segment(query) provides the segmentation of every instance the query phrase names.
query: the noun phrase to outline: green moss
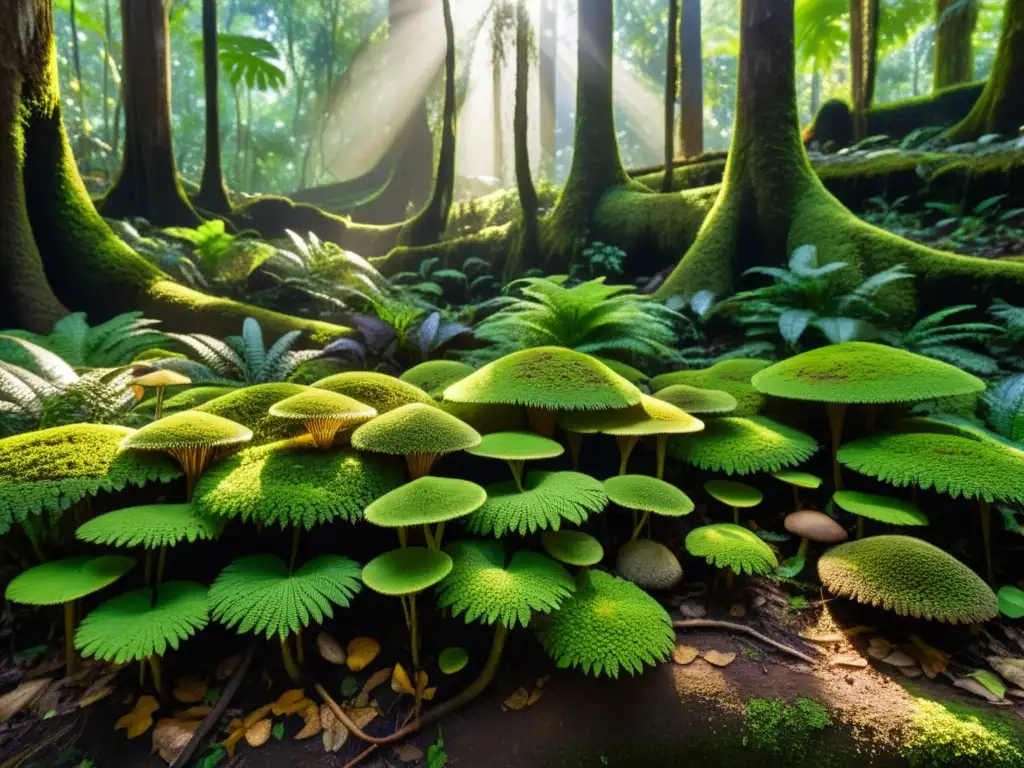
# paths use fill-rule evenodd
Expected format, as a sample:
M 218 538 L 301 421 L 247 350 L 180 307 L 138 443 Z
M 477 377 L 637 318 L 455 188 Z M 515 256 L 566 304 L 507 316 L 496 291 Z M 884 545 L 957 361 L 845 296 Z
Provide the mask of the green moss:
M 481 486 L 463 479 L 425 476 L 403 485 L 378 498 L 365 509 L 365 520 L 377 525 L 390 528 L 432 524 L 446 522 L 472 513 L 482 505 L 486 498 L 486 492 Z
M 270 415 L 269 410 L 273 405 L 287 398 L 303 392 L 306 388 L 297 384 L 281 383 L 255 385 L 234 391 L 200 405 L 194 410 L 223 417 L 244 425 L 253 431 L 253 444 L 260 445 L 278 441 L 294 435 L 303 431 L 302 426 L 291 421 L 278 418 Z
M 997 714 L 961 704 L 949 703 L 944 704 L 917 697 L 912 715 L 914 734 L 902 745 L 901 752 L 912 768 L 1016 768 L 1024 763 L 1024 730 L 1013 716 Z
M 325 390 L 307 389 L 273 404 L 269 410 L 271 416 L 305 423 L 320 420 L 336 421 L 344 425 L 363 422 L 376 416 L 376 411 L 370 407 L 349 397 Z
M 470 454 L 486 458 L 514 461 L 539 460 L 558 457 L 564 453 L 564 447 L 556 441 L 528 432 L 494 432 L 483 437 L 480 444 L 466 450 Z
M 616 571 L 619 576 L 645 590 L 662 590 L 671 589 L 681 580 L 683 573 L 681 565 L 673 552 L 661 543 L 648 539 L 627 542 L 619 550 L 616 561 Z
M 121 448 L 145 451 L 170 451 L 197 446 L 221 448 L 251 441 L 252 432 L 244 426 L 220 416 L 193 410 L 170 415 L 148 425 L 125 437 Z
M 707 562 L 718 568 L 730 568 L 734 573 L 765 574 L 774 571 L 778 566 L 777 556 L 766 543 L 748 529 L 731 523 L 720 523 L 700 527 L 693 530 L 686 537 L 685 548 L 692 555 L 705 558 Z
M 196 408 L 212 400 L 237 391 L 237 387 L 223 386 L 196 386 L 187 389 L 165 400 L 162 407 L 162 414 L 166 415 Z M 156 397 L 150 397 L 133 410 L 133 414 L 151 418 L 155 415 Z
M 311 385 L 320 380 L 341 373 L 352 370 L 352 364 L 329 358 L 318 358 L 303 362 L 290 374 L 287 380 L 290 383 L 302 385 Z
M 774 472 L 801 464 L 811 457 L 819 448 L 818 443 L 809 435 L 762 416 L 745 417 L 723 417 L 709 420 L 704 431 L 691 436 L 682 436 L 669 438 L 668 454 L 703 470 L 723 471 L 727 474 L 743 475 L 762 472 Z
M 450 385 L 473 373 L 475 369 L 468 364 L 456 361 L 444 360 L 435 360 L 421 363 L 407 370 L 400 376 L 400 380 L 411 384 L 428 393 L 431 397 L 440 398 L 445 388 Z
M 588 567 L 600 563 L 604 555 L 603 547 L 598 539 L 582 531 L 568 530 L 545 530 L 541 536 L 542 546 L 550 556 L 563 563 L 579 567 Z
M 360 450 L 397 455 L 426 454 L 444 454 L 467 449 L 480 444 L 481 436 L 468 425 L 438 408 L 420 403 L 411 403 L 385 413 L 357 428 L 352 435 L 352 445 Z
M 730 394 L 722 390 L 703 389 L 683 384 L 676 384 L 657 391 L 654 396 L 679 408 L 687 413 L 698 414 L 721 414 L 733 412 L 738 406 L 736 399 Z
M 845 511 L 864 517 L 891 525 L 901 525 L 920 526 L 928 524 L 928 518 L 912 503 L 899 499 L 855 491 L 839 491 L 832 496 L 836 505 Z
M 999 611 L 997 597 L 984 581 L 968 567 L 944 551 L 922 540 L 906 536 L 875 536 L 839 545 L 829 551 L 818 561 L 818 572 L 822 582 L 831 592 L 902 615 L 953 623 L 980 623 L 997 616 Z
M 700 388 L 722 390 L 733 396 L 738 403 L 731 416 L 749 416 L 758 414 L 765 407 L 766 398 L 751 385 L 751 378 L 760 371 L 772 365 L 771 361 L 740 358 L 720 362 L 706 369 L 681 371 L 656 376 L 651 381 L 651 388 L 656 391 L 675 385 L 688 385 Z
M 354 371 L 333 375 L 313 383 L 314 388 L 329 390 L 352 398 L 373 408 L 381 415 L 402 406 L 414 403 L 433 404 L 433 399 L 424 391 L 395 377 L 375 372 Z
M 832 724 L 828 711 L 813 699 L 799 696 L 791 705 L 780 699 L 750 698 L 747 703 L 743 731 L 743 746 L 765 757 L 772 757 L 789 765 L 800 766 L 807 760 L 812 760 L 814 765 L 820 765 L 823 732 Z

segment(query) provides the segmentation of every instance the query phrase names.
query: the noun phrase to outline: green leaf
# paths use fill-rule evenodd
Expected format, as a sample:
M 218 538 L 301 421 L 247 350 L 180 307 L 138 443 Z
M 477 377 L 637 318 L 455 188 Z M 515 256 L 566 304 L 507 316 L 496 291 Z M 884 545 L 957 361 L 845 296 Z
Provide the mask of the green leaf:
M 806 557 L 799 555 L 784 559 L 777 570 L 777 573 L 784 578 L 794 578 L 803 570 L 806 564 Z
M 974 679 L 994 695 L 1000 699 L 1004 698 L 1006 693 L 1006 685 L 999 676 L 988 670 L 981 669 L 973 671 L 967 677 Z
M 285 731 L 285 727 L 283 722 L 280 722 L 273 725 L 272 730 L 272 735 L 275 740 L 279 741 L 283 738 Z
M 349 675 L 344 678 L 341 684 L 341 693 L 343 698 L 347 699 L 356 695 L 360 688 L 358 680 L 353 676 Z
M 999 605 L 1001 613 L 1011 619 L 1018 619 L 1024 617 L 1024 591 L 1017 587 L 1013 586 L 1003 586 L 998 593 Z

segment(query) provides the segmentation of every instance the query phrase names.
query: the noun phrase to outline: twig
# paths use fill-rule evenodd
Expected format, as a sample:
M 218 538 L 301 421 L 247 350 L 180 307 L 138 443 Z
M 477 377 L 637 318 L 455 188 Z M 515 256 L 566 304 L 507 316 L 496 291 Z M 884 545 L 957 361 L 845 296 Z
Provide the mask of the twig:
M 694 619 L 673 621 L 673 629 L 697 629 L 702 628 L 726 630 L 746 634 L 784 653 L 788 654 L 813 665 L 817 660 L 789 646 L 774 640 L 759 632 L 747 626 L 735 623 L 722 621 L 701 619 Z
M 226 710 L 241 684 L 254 659 L 260 643 L 254 642 L 249 648 L 234 673 L 231 679 L 218 698 L 217 702 L 203 720 L 191 739 L 179 755 L 170 768 L 185 768 L 204 739 L 214 727 Z
M 354 758 L 343 766 L 343 768 L 353 768 L 377 750 L 378 746 L 377 744 L 372 744 L 366 749 Z

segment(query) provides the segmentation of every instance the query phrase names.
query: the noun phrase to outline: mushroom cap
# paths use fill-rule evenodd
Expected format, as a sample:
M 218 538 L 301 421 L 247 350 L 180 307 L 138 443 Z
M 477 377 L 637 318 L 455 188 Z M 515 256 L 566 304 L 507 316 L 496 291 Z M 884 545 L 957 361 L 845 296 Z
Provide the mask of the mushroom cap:
M 874 477 L 898 487 L 916 486 L 952 496 L 989 501 L 1011 501 L 1024 504 L 1024 452 L 994 441 L 960 435 L 934 432 L 903 432 L 866 437 L 844 444 L 837 453 L 840 463 L 859 473 Z
M 736 398 L 731 394 L 723 390 L 711 389 L 705 389 L 683 384 L 678 384 L 661 389 L 654 393 L 654 397 L 669 403 L 691 414 L 720 414 L 734 411 L 739 406 Z
M 280 401 L 271 406 L 269 410 L 270 415 L 279 418 L 303 421 L 318 419 L 327 419 L 344 423 L 349 426 L 367 421 L 377 415 L 374 409 L 350 397 L 326 390 L 309 389 Z
M 380 373 L 363 371 L 351 371 L 333 375 L 315 382 L 312 386 L 317 389 L 323 389 L 348 396 L 375 409 L 381 415 L 404 405 L 415 403 L 432 404 L 433 400 L 430 395 L 417 387 L 395 377 Z
M 505 460 L 538 460 L 558 457 L 564 453 L 564 446 L 554 440 L 540 436 L 531 432 L 497 432 L 483 436 L 479 445 L 466 449 L 469 454 L 482 457 Z
M 756 373 L 772 365 L 772 361 L 744 358 L 723 360 L 707 369 L 679 371 L 654 377 L 650 383 L 652 390 L 657 392 L 670 386 L 681 384 L 707 389 L 726 391 L 736 399 L 738 405 L 731 415 L 738 416 L 746 416 L 755 415 L 763 409 L 766 401 L 764 396 L 752 385 L 751 380 Z
M 823 584 L 833 593 L 903 615 L 952 623 L 977 623 L 986 621 L 998 615 L 998 599 L 990 587 L 967 566 L 934 545 L 914 537 L 888 535 L 871 537 L 842 544 L 828 551 L 818 561 L 818 572 Z
M 446 412 L 460 419 L 474 428 L 482 435 L 498 432 L 522 431 L 528 428 L 527 414 L 523 408 L 518 406 L 506 405 L 459 403 L 444 401 L 438 401 L 437 406 Z
M 683 491 L 667 482 L 650 476 L 633 474 L 614 476 L 604 481 L 604 491 L 612 502 L 627 509 L 645 511 L 664 516 L 677 517 L 689 514 L 694 508 L 694 503 Z
M 614 359 L 598 355 L 591 355 L 597 360 L 604 364 L 617 374 L 624 378 L 631 383 L 638 386 L 648 382 L 650 377 L 642 371 L 630 365 Z
M 117 580 L 135 566 L 136 560 L 116 555 L 107 555 L 98 557 L 77 557 L 44 563 L 23 572 L 9 582 L 4 598 L 13 602 L 41 606 L 63 604 L 97 592 Z
M 146 387 L 163 387 L 185 385 L 193 382 L 189 377 L 171 370 L 163 369 L 159 369 L 154 371 L 141 375 L 133 379 L 132 383 L 137 386 Z
M 116 510 L 97 516 L 78 527 L 75 534 L 79 540 L 97 544 L 104 544 L 120 547 L 142 546 L 147 549 L 157 549 L 164 546 L 173 546 L 184 540 L 191 542 L 216 539 L 221 533 L 222 525 L 220 521 L 198 514 L 192 504 L 154 504 Z
M 899 499 L 873 494 L 854 491 L 838 491 L 833 496 L 834 503 L 845 511 L 854 514 L 892 525 L 924 526 L 929 522 L 927 516 L 912 503 Z
M 462 517 L 475 511 L 485 502 L 487 495 L 483 487 L 466 480 L 431 476 L 425 476 L 403 485 L 380 497 L 366 508 L 365 517 L 368 522 L 384 527 L 398 527 L 438 523 Z
M 499 538 L 508 533 L 528 534 L 540 529 L 558 530 L 564 521 L 581 525 L 589 516 L 604 509 L 608 501 L 601 482 L 585 474 L 569 471 L 556 472 L 527 472 L 523 482 L 524 490 L 520 491 L 513 480 L 487 485 L 487 501 L 468 519 L 468 528 L 471 533 L 492 535 Z
M 239 423 L 253 431 L 253 444 L 260 445 L 274 442 L 294 436 L 302 431 L 302 426 L 293 421 L 278 418 L 270 415 L 270 408 L 278 402 L 307 390 L 304 386 L 292 383 L 276 382 L 277 383 L 259 384 L 237 389 L 196 406 L 195 411 L 212 414 Z
M 624 408 L 595 411 L 578 411 L 565 413 L 560 416 L 558 423 L 560 427 L 568 431 L 586 434 L 597 432 L 619 436 L 640 436 L 664 434 L 686 434 L 704 430 L 705 423 L 670 404 L 642 393 L 640 404 Z
M 744 508 L 750 508 L 758 506 L 763 500 L 763 495 L 757 488 L 741 482 L 718 479 L 706 481 L 704 487 L 707 493 L 720 502 L 731 507 Z
M 567 348 L 555 347 L 539 347 L 518 351 L 494 361 L 444 390 L 444 399 L 448 401 L 519 405 L 538 408 L 566 411 L 622 408 L 639 403 L 641 393 L 634 385 L 591 356 Z
M 817 543 L 834 544 L 848 540 L 848 535 L 845 529 L 829 516 L 821 512 L 812 510 L 800 510 L 788 514 L 784 520 L 784 528 L 791 533 Z
M 391 596 L 399 596 L 416 594 L 440 582 L 451 572 L 453 565 L 452 558 L 445 552 L 422 547 L 407 547 L 388 552 L 375 558 L 363 568 L 362 579 L 366 586 L 378 593 Z
M 221 385 L 201 385 L 190 387 L 167 398 L 163 401 L 162 408 L 163 415 L 196 408 L 222 396 L 239 391 L 240 387 Z M 143 400 L 132 412 L 133 415 L 142 415 L 152 418 L 155 414 L 156 397 Z
M 813 455 L 819 447 L 814 438 L 807 434 L 762 416 L 722 417 L 709 421 L 706 429 L 698 435 L 670 439 L 668 454 L 701 469 L 740 475 L 776 471 L 801 464 Z
M 678 559 L 670 549 L 659 542 L 648 539 L 642 539 L 626 543 L 619 550 L 616 561 L 616 571 L 619 576 L 646 590 L 664 590 L 671 589 L 682 579 L 683 571 Z
M 475 369 L 471 366 L 460 361 L 444 360 L 430 360 L 411 367 L 399 376 L 400 380 L 416 387 L 425 392 L 435 399 L 440 399 L 445 388 L 473 373 Z
M 576 530 L 545 530 L 541 537 L 542 546 L 551 557 L 563 563 L 578 567 L 588 567 L 600 563 L 604 555 L 603 547 L 600 541 L 594 537 L 584 532 Z
M 696 528 L 687 535 L 684 548 L 692 555 L 705 558 L 708 563 L 720 568 L 731 568 L 735 573 L 764 574 L 774 571 L 779 565 L 775 554 L 767 544 L 749 529 L 730 523 L 719 523 Z
M 177 449 L 195 447 L 223 447 L 245 443 L 252 439 L 253 433 L 249 428 L 222 417 L 196 410 L 191 410 L 170 415 L 143 427 L 126 437 L 121 444 L 122 450 L 168 451 Z
M 797 471 L 781 471 L 773 473 L 773 477 L 785 483 L 799 488 L 812 489 L 818 489 L 822 484 L 823 480 L 818 476 L 810 473 Z
M 888 346 L 867 342 L 847 342 L 814 349 L 784 360 L 754 375 L 752 383 L 762 393 L 792 399 L 851 404 L 911 402 L 984 391 L 985 385 L 983 381 L 947 363 Z
M 349 451 L 325 451 L 317 449 L 309 438 L 305 437 L 246 449 L 209 469 L 199 481 L 194 492 L 193 503 L 200 513 L 214 517 L 288 526 L 302 526 L 306 529 L 341 518 L 353 523 L 362 518 L 364 508 L 378 498 L 401 485 L 405 476 L 403 468 L 391 459 Z
M 352 433 L 351 444 L 361 450 L 397 455 L 420 454 L 444 454 L 471 448 L 480 444 L 481 436 L 466 423 L 434 406 L 421 403 L 411 403 L 388 411 L 359 427 Z

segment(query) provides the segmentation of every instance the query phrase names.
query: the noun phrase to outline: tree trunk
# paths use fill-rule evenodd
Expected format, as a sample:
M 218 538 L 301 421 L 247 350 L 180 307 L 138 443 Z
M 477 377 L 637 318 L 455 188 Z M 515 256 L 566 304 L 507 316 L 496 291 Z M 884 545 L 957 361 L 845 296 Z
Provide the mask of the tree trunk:
M 557 154 L 557 88 L 558 56 L 558 17 L 559 5 L 558 0 L 541 0 L 539 56 L 540 105 L 539 110 L 539 124 L 541 140 L 540 177 L 549 181 L 554 180 Z
M 142 217 L 159 226 L 195 226 L 201 221 L 187 199 L 178 177 L 173 149 L 170 100 L 170 49 L 167 12 L 163 0 L 121 0 L 123 63 L 122 67 L 125 113 L 125 142 L 123 163 L 119 177 L 102 202 L 102 215 L 114 218 Z
M 503 187 L 505 182 L 505 161 L 503 127 L 502 72 L 502 62 L 495 53 L 492 63 L 492 114 L 493 128 L 492 133 L 494 174 Z
M 680 149 L 682 157 L 696 157 L 704 152 L 704 143 L 702 29 L 700 0 L 682 0 L 679 27 L 679 39 L 681 66 L 681 80 Z
M 77 83 L 77 99 L 79 110 L 79 134 L 82 141 L 78 144 L 83 151 L 87 149 L 89 145 L 86 139 L 89 133 L 89 128 L 85 104 L 85 84 L 82 75 L 80 48 L 78 37 L 76 0 L 70 0 L 69 9 L 70 28 L 72 39 L 72 49 L 74 70 Z M 81 158 L 86 164 L 89 157 Z
M 666 168 L 671 168 L 675 155 L 675 131 L 679 62 L 678 42 L 679 38 L 679 0 L 669 0 L 667 33 L 668 37 L 665 92 L 664 97 L 664 162 Z M 662 192 L 671 193 L 673 176 L 671 173 L 666 173 L 663 181 Z
M 865 138 L 866 132 L 867 111 L 872 105 L 877 69 L 877 50 L 880 13 L 880 0 L 851 0 L 850 43 L 851 85 L 854 119 L 854 135 L 856 141 Z
M 812 75 L 810 105 L 810 112 L 813 120 L 817 114 L 821 104 L 821 75 L 816 65 Z
M 110 61 L 112 42 L 112 28 L 110 8 L 110 0 L 104 0 L 104 37 L 102 53 L 103 57 L 102 98 L 103 132 L 104 142 L 109 148 L 112 144 L 112 138 L 110 120 L 109 100 L 110 96 L 109 88 L 110 84 Z M 110 177 L 110 163 L 108 158 L 105 164 L 105 179 Z
M 948 132 L 947 137 L 954 142 L 972 141 L 987 133 L 996 133 L 1013 137 L 1024 122 L 1024 100 L 1020 96 L 1019 80 L 1024 69 L 1024 0 L 1006 0 L 1002 32 L 992 70 L 981 96 L 972 110 L 964 120 Z
M 972 81 L 974 77 L 973 46 L 973 34 L 978 21 L 978 4 L 976 0 L 936 0 L 936 32 L 934 50 L 934 64 L 933 87 L 936 90 L 950 86 Z
M 719 195 L 696 240 L 658 292 L 661 297 L 707 289 L 722 297 L 740 288 L 741 276 L 749 267 L 784 265 L 793 249 L 806 244 L 814 245 L 822 261 L 848 263 L 851 282 L 902 262 L 918 279 L 889 286 L 878 301 L 899 322 L 914 315 L 918 290 L 929 305 L 953 300 L 967 288 L 973 300 L 984 301 L 998 295 L 1020 297 L 1024 283 L 1024 264 L 960 256 L 929 249 L 870 226 L 854 216 L 827 191 L 813 171 L 802 146 L 796 105 L 793 0 L 743 0 L 741 7 L 741 38 L 737 108 L 731 147 Z
M 516 72 L 514 134 L 515 170 L 519 199 L 522 212 L 522 227 L 518 246 L 520 253 L 520 264 L 535 264 L 539 254 L 538 215 L 539 202 L 531 171 L 529 149 L 529 118 L 528 111 L 531 29 L 525 0 L 518 0 L 516 10 Z
M 194 201 L 200 208 L 218 215 L 228 215 L 232 211 L 223 177 L 220 124 L 218 34 L 216 0 L 203 0 L 202 8 L 205 109 L 205 154 L 200 189 Z

